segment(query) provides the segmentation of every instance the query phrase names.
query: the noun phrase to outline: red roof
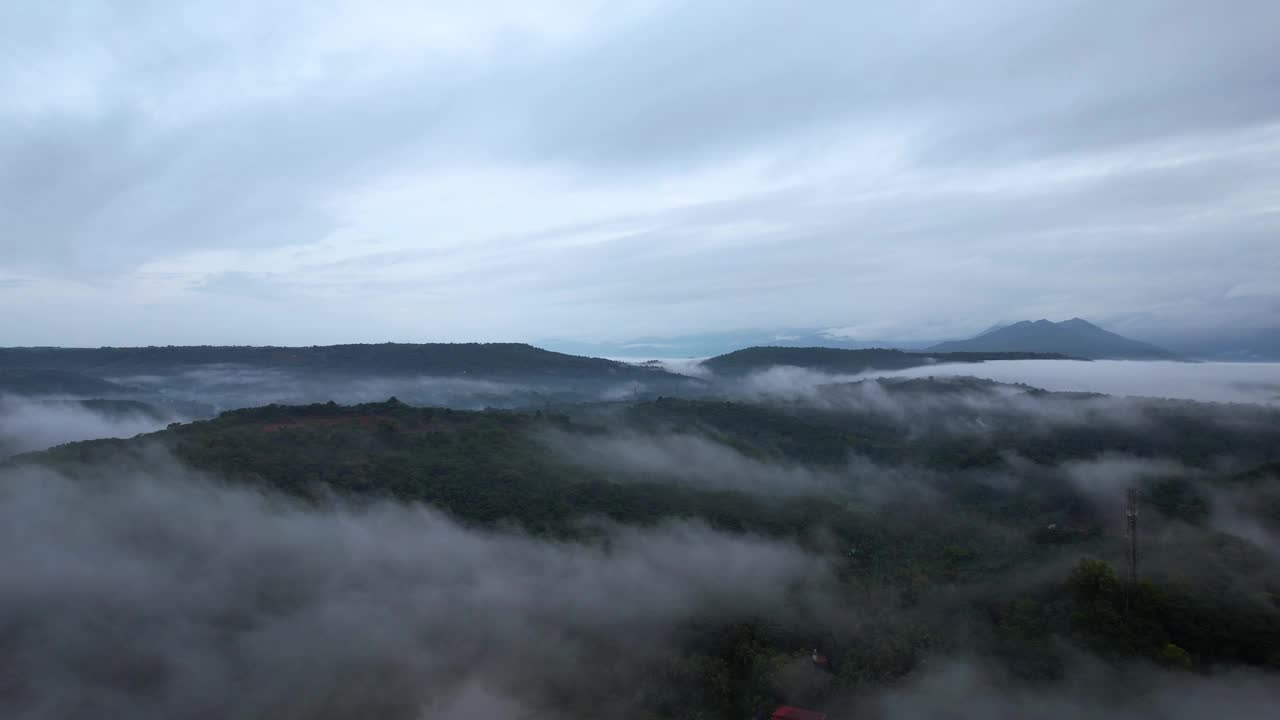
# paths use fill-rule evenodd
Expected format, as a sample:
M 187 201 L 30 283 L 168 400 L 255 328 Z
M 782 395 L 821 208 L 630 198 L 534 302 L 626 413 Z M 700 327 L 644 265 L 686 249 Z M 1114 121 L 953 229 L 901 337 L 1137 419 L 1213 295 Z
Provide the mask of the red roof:
M 824 713 L 796 708 L 788 706 L 783 706 L 776 709 L 771 716 L 771 720 L 827 720 L 828 716 Z

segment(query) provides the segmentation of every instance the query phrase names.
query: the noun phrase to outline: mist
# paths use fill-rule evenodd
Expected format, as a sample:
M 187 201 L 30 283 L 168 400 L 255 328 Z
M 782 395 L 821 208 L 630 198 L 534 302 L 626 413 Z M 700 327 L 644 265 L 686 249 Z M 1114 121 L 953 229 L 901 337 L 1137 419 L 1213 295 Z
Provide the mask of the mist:
M 1245 363 L 1097 360 L 1088 362 L 1065 360 L 997 360 L 978 363 L 939 363 L 899 370 L 875 370 L 854 374 L 835 374 L 798 367 L 778 366 L 755 372 L 741 379 L 720 379 L 720 388 L 731 395 L 762 399 L 799 396 L 819 397 L 827 385 L 878 379 L 969 377 L 1011 384 L 1021 384 L 1056 392 L 1098 393 L 1115 397 L 1134 397 L 1178 399 L 1206 402 L 1241 403 L 1280 405 L 1280 363 Z
M 1132 396 L 1182 399 L 1209 402 L 1251 403 L 1280 405 L 1280 363 L 1244 363 L 1098 360 L 1087 362 L 1059 360 L 1002 360 L 971 364 L 946 363 L 896 371 L 867 373 L 866 377 L 903 377 L 914 378 L 949 375 L 973 376 L 1008 383 L 1023 383 L 1052 391 L 1089 392 L 1118 396 Z
M 625 430 L 601 435 L 580 436 L 561 432 L 544 432 L 540 438 L 562 457 L 582 466 L 603 471 L 610 477 L 663 482 L 677 481 L 710 488 L 783 495 L 804 494 L 839 491 L 845 483 L 838 474 L 809 468 L 796 464 L 772 463 L 749 457 L 733 447 L 709 438 L 693 434 L 665 433 L 646 433 Z
M 740 492 L 765 497 L 817 496 L 835 500 L 855 500 L 873 503 L 894 501 L 929 502 L 938 499 L 935 487 L 945 481 L 935 472 L 908 464 L 891 467 L 852 454 L 838 467 L 810 465 L 773 457 L 754 457 L 733 446 L 729 441 L 691 432 L 648 432 L 623 426 L 599 433 L 581 435 L 557 431 L 540 432 L 537 438 L 566 462 L 600 472 L 601 476 L 614 481 L 677 484 L 711 490 Z M 986 478 L 997 483 L 999 478 Z
M 0 473 L 0 638 L 7 681 L 0 691 L 0 715 L 11 718 L 271 718 L 447 717 L 465 707 L 470 717 L 519 718 L 625 714 L 611 703 L 674 641 L 681 625 L 698 619 L 722 621 L 755 613 L 804 613 L 803 597 L 823 595 L 831 579 L 824 562 L 786 543 L 714 532 L 697 523 L 672 523 L 646 530 L 605 525 L 605 543 L 577 544 L 464 526 L 429 508 L 384 502 L 356 505 L 335 500 L 314 505 L 221 484 L 156 456 L 150 470 L 104 471 L 90 483 L 35 468 Z
M 999 660 L 980 656 L 991 645 L 990 630 L 969 619 L 975 602 L 1059 581 L 1082 552 L 1068 547 L 1021 567 L 1005 566 L 998 586 L 941 584 L 909 607 L 892 588 L 836 580 L 848 546 L 827 547 L 820 527 L 797 528 L 797 543 L 718 531 L 698 522 L 670 520 L 645 528 L 587 519 L 595 539 L 573 542 L 463 524 L 436 509 L 386 500 L 306 502 L 224 483 L 143 446 L 131 465 L 91 468 L 84 478 L 29 466 L 0 466 L 0 561 L 12 570 L 0 577 L 0 657 L 8 680 L 0 689 L 0 715 L 18 718 L 446 718 L 635 717 L 662 685 L 660 669 L 680 656 L 692 627 L 771 617 L 814 636 L 839 635 L 854 647 L 907 642 L 922 626 L 938 634 L 937 655 L 911 655 L 913 668 L 893 688 L 869 687 L 852 698 L 828 697 L 823 706 L 862 717 L 1020 717 L 1043 708 L 1051 717 L 1119 716 L 1154 707 L 1177 719 L 1192 696 L 1218 696 L 1235 716 L 1248 717 L 1275 697 L 1261 680 L 1241 671 L 1194 676 L 1135 665 L 1123 670 L 1142 690 L 1130 698 L 1119 681 L 1100 682 L 1094 661 L 1070 664 L 1061 686 L 1037 686 L 1003 676 Z M 1208 487 L 1209 475 L 1172 459 L 1107 456 L 1043 467 L 1011 455 L 1001 470 L 930 472 L 906 463 L 819 467 L 747 454 L 723 437 L 613 429 L 612 433 L 553 438 L 611 477 L 688 484 L 782 499 L 794 494 L 857 498 L 859 477 L 894 503 L 883 522 L 902 531 L 884 541 L 920 540 L 941 546 L 958 526 L 984 562 L 1010 562 L 1005 548 L 1026 544 L 1025 529 L 986 524 L 919 491 L 891 493 L 916 483 L 942 491 L 951 482 L 1060 483 L 1097 503 L 1101 517 L 1119 521 L 1113 501 L 1124 485 L 1178 475 Z M 1223 560 L 1208 547 L 1219 516 L 1211 515 L 1206 527 L 1145 516 L 1144 573 L 1186 580 L 1222 572 Z M 824 682 L 799 649 L 774 678 L 788 697 L 822 698 Z M 1276 563 L 1251 570 L 1230 569 L 1234 590 L 1260 590 Z
M 991 665 L 976 658 L 950 660 L 940 663 L 904 685 L 857 704 L 849 716 L 879 720 L 920 720 L 942 718 L 985 720 L 1104 718 L 1119 720 L 1143 720 L 1157 717 L 1166 720 L 1197 720 L 1208 717 L 1271 718 L 1280 699 L 1280 686 L 1261 673 L 1237 671 L 1213 675 L 1177 674 L 1147 666 L 1113 666 L 1076 656 L 1072 677 L 1059 688 L 1021 688 Z
M 1280 443 L 1280 406 L 1268 404 L 1232 403 L 1056 391 L 1045 392 L 1029 384 L 1011 384 L 978 376 L 986 364 L 937 366 L 913 369 L 913 375 L 839 375 L 792 367 L 774 367 L 721 385 L 728 397 L 794 412 L 816 411 L 848 414 L 923 440 L 958 435 L 1010 439 L 1046 436 L 1065 430 L 1098 435 L 1099 441 L 1115 442 L 1121 435 L 1101 435 L 1103 429 L 1137 438 L 1147 432 L 1152 438 L 1169 440 L 1172 429 L 1188 422 L 1200 423 L 1208 430 L 1246 443 L 1245 438 L 1269 437 Z M 929 374 L 948 366 L 953 373 Z M 1076 363 L 1056 367 L 1087 366 L 1094 363 Z M 1057 361 L 1015 361 L 1030 364 Z
M 903 431 L 916 436 L 943 434 L 989 434 L 1016 421 L 1019 432 L 1047 432 L 1066 425 L 1082 426 L 1097 423 L 1134 426 L 1150 422 L 1145 407 L 1136 401 L 1108 396 L 1080 397 L 1036 393 L 1034 388 L 996 384 L 964 375 L 930 377 L 929 392 L 918 392 L 904 381 L 912 378 L 888 378 L 830 374 L 794 367 L 776 367 L 747 376 L 729 387 L 732 398 L 779 407 L 859 414 L 901 427 Z
M 58 397 L 35 398 L 0 395 L 0 458 L 24 452 L 43 449 L 63 443 L 96 438 L 125 438 L 162 429 L 168 424 L 182 418 L 154 408 L 137 409 L 128 404 L 121 404 L 119 409 L 112 409 L 102 401 L 86 401 L 74 398 Z
M 351 404 L 381 401 L 393 396 L 408 404 L 466 409 L 536 407 L 552 402 L 607 401 L 629 399 L 648 390 L 642 382 L 572 381 L 521 380 L 450 376 L 360 374 L 348 372 L 334 373 L 263 368 L 226 364 L 190 366 L 174 373 L 121 376 L 112 378 L 115 382 L 142 389 L 143 395 L 208 406 L 208 414 L 223 410 L 272 404 L 300 404 L 332 402 Z

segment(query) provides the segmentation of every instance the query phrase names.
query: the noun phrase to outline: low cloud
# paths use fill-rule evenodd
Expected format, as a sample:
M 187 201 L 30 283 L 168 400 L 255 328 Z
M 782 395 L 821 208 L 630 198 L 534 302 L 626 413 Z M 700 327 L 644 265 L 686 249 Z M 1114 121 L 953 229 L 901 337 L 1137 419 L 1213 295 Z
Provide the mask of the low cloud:
M 751 491 L 783 495 L 833 491 L 844 485 L 837 475 L 792 464 L 772 463 L 749 457 L 731 446 L 693 434 L 662 433 L 656 434 L 625 431 L 601 435 L 574 435 L 562 432 L 544 433 L 543 440 L 562 456 L 576 464 L 604 471 L 619 477 L 663 482 L 678 481 L 715 489 Z
M 898 371 L 870 373 L 878 377 L 974 376 L 1006 383 L 1023 383 L 1053 391 L 1093 392 L 1111 395 L 1168 398 L 1213 402 L 1254 403 L 1280 406 L 1280 363 L 1241 363 L 1096 360 L 1089 362 L 1050 360 L 1031 361 L 990 361 L 975 365 L 947 363 Z
M 167 413 L 121 403 L 115 410 L 109 401 L 84 401 L 72 398 L 31 398 L 11 396 L 0 396 L 0 458 L 23 452 L 38 450 L 73 441 L 101 438 L 125 438 L 161 429 L 178 418 Z
M 1008 361 L 1011 366 L 1052 366 L 1038 370 L 1058 379 L 1046 384 L 1050 391 L 987 371 L 1000 363 L 937 365 L 896 373 L 870 373 L 859 376 L 831 374 L 795 367 L 775 367 L 737 379 L 720 379 L 718 388 L 729 397 L 791 410 L 848 413 L 876 426 L 917 437 L 937 438 L 957 434 L 1010 439 L 1049 435 L 1065 429 L 1097 435 L 1094 442 L 1115 443 L 1121 434 L 1101 436 L 1104 429 L 1128 435 L 1128 442 L 1174 451 L 1175 438 L 1184 436 L 1189 422 L 1221 437 L 1219 450 L 1228 454 L 1231 445 L 1243 449 L 1264 447 L 1280 425 L 1280 407 L 1261 403 L 1227 403 L 1081 392 L 1061 371 L 1100 364 L 1065 361 Z M 1230 375 L 1219 377 L 1211 367 L 1200 382 L 1178 376 L 1167 379 L 1173 384 L 1202 382 L 1229 393 L 1238 391 Z M 1204 365 L 1168 363 L 1117 363 L 1140 375 L 1147 365 L 1158 369 L 1171 365 L 1200 368 Z M 1254 451 L 1248 461 L 1265 460 Z
M 544 432 L 538 437 L 551 449 L 568 462 L 598 471 L 613 480 L 673 483 L 714 490 L 728 490 L 775 497 L 809 495 L 876 501 L 911 499 L 921 501 L 936 495 L 931 487 L 940 477 L 926 469 L 909 466 L 886 466 L 852 454 L 843 465 L 836 467 L 819 467 L 768 457 L 754 457 L 726 441 L 690 432 L 651 432 L 615 428 L 603 433 L 577 434 L 555 431 Z
M 582 401 L 630 399 L 646 391 L 646 385 L 636 382 L 623 383 L 549 382 L 473 378 L 464 376 L 388 375 L 310 372 L 212 363 L 169 374 L 138 375 L 116 378 L 119 382 L 142 388 L 160 397 L 208 405 L 211 409 L 222 410 L 270 404 L 301 404 L 332 401 L 343 404 L 378 402 L 393 396 L 409 404 L 474 409 L 541 405 L 553 399 Z
M 623 715 L 612 703 L 633 690 L 636 676 L 670 643 L 683 623 L 782 612 L 831 581 L 825 563 L 789 544 L 715 532 L 693 522 L 648 529 L 609 527 L 602 543 L 578 544 L 464 527 L 432 509 L 381 502 L 358 507 L 334 501 L 317 506 L 229 487 L 159 459 L 151 471 L 100 471 L 93 483 L 73 481 L 47 470 L 9 468 L 0 481 L 0 562 L 8 570 L 0 579 L 0 630 L 8 679 L 0 700 L 7 718 L 133 717 L 415 718 L 456 716 L 503 718 Z
M 1047 431 L 1062 425 L 1117 424 L 1132 426 L 1149 422 L 1144 406 L 1126 399 L 1107 396 L 1087 397 L 1039 393 L 1036 388 L 996 383 L 969 375 L 926 376 L 929 386 L 911 385 L 908 381 L 922 378 L 830 374 L 797 367 L 775 367 L 749 375 L 740 381 L 726 381 L 729 394 L 749 401 L 798 406 L 826 411 L 867 414 L 904 427 L 913 433 L 944 432 L 988 433 L 1016 422 L 1019 431 Z
M 1167 459 L 1138 458 L 1129 456 L 1113 455 L 1086 460 L 1072 461 L 1063 464 L 1060 468 L 1065 478 L 1083 494 L 1100 504 L 1112 504 L 1119 508 L 1128 488 L 1137 488 L 1142 482 L 1161 477 L 1190 475 L 1194 472 L 1177 462 Z

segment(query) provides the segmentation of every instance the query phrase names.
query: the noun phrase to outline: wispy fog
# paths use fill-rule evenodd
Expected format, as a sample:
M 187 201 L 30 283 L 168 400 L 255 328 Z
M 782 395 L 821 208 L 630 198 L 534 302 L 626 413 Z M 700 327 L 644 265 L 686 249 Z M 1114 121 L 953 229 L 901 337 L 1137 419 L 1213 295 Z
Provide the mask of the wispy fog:
M 151 412 L 131 408 L 125 405 L 119 410 L 88 404 L 81 400 L 69 398 L 31 398 L 11 396 L 0 396 L 0 458 L 17 453 L 42 449 L 67 442 L 99 438 L 123 438 L 158 430 L 178 418 L 157 411 Z
M 851 456 L 846 464 L 838 469 L 811 467 L 798 463 L 752 457 L 727 443 L 700 434 L 667 432 L 649 433 L 623 429 L 604 434 L 578 435 L 560 432 L 544 432 L 540 439 L 567 461 L 596 470 L 613 479 L 685 484 L 715 490 L 731 490 L 768 496 L 821 495 L 832 497 L 844 496 L 875 500 L 928 493 L 922 478 L 932 475 L 920 468 L 880 466 L 864 458 Z
M 947 375 L 966 375 L 1013 383 L 1023 383 L 1049 390 L 1105 393 L 1110 395 L 1176 398 L 1204 401 L 1261 403 L 1280 405 L 1280 363 L 1193 363 L 1154 361 L 1115 361 L 1103 360 L 1088 362 L 1049 360 L 1031 361 L 994 361 L 977 364 L 942 364 L 897 371 L 867 373 L 868 377 L 921 377 Z
M 516 532 L 468 528 L 429 508 L 382 502 L 357 506 L 334 500 L 315 505 L 220 484 L 158 456 L 147 471 L 105 471 L 91 482 L 73 481 L 51 471 L 9 468 L 0 476 L 0 630 L 7 679 L 0 691 L 0 714 L 25 720 L 100 718 L 468 718 L 538 720 L 568 717 L 636 718 L 636 692 L 662 686 L 657 670 L 677 656 L 687 624 L 771 616 L 822 627 L 851 621 L 872 598 L 839 593 L 827 561 L 787 543 L 713 531 L 699 524 L 678 521 L 647 530 L 604 525 L 604 536 L 590 545 L 541 539 Z M 1037 687 L 1013 682 L 984 658 L 947 660 L 938 656 L 892 688 L 830 701 L 827 708 L 857 718 L 1159 717 L 1191 720 L 1215 710 L 1233 718 L 1267 718 L 1280 698 L 1276 685 L 1248 672 L 1196 675 L 1076 660 L 1061 686 Z M 780 668 L 779 682 L 813 685 L 813 669 Z M 916 615 L 895 608 L 885 622 L 907 622 Z
M 1119 507 L 1127 489 L 1135 486 L 1141 481 L 1164 476 L 1185 476 L 1194 472 L 1178 463 L 1167 459 L 1153 459 L 1114 455 L 1086 460 L 1077 460 L 1064 463 L 1061 468 L 1066 479 L 1084 494 L 1099 503 L 1108 503 L 1115 507 Z
M 400 375 L 307 372 L 223 364 L 212 364 L 187 368 L 171 374 L 138 375 L 116 378 L 120 382 L 144 389 L 166 399 L 208 405 L 211 411 L 270 404 L 301 404 L 332 401 L 347 404 L 381 401 L 393 396 L 407 403 L 468 409 L 535 406 L 554 401 L 580 401 L 628 399 L 644 391 L 643 384 L 635 382 L 604 382 L 597 380 L 566 382 L 510 381 L 452 376 Z
M 1227 717 L 1253 720 L 1272 717 L 1280 697 L 1280 685 L 1261 673 L 1240 671 L 1212 676 L 1168 673 L 1141 667 L 1124 668 L 1079 660 L 1074 675 L 1059 688 L 1014 688 L 989 665 L 977 660 L 942 662 L 911 682 L 858 704 L 851 717 L 879 720 L 932 720 L 943 718 L 958 720 L 1012 720 L 1031 717 L 1052 720 L 1095 718 L 1113 720 L 1197 720 L 1210 717 Z
M 671 373 L 699 378 L 709 378 L 713 374 L 701 363 L 708 358 L 651 358 L 629 357 L 611 357 L 608 359 L 639 365 L 655 366 Z
M 830 411 L 855 413 L 899 426 L 903 432 L 917 436 L 955 433 L 986 434 L 999 429 L 1009 430 L 1013 422 L 1019 432 L 1046 432 L 1065 425 L 1102 424 L 1132 426 L 1148 423 L 1146 408 L 1141 402 L 1108 396 L 1084 397 L 1038 393 L 1029 388 L 975 381 L 962 373 L 941 376 L 926 387 L 913 388 L 902 382 L 910 378 L 863 375 L 835 375 L 802 368 L 779 366 L 727 382 L 727 395 L 741 400 Z
M 631 691 L 649 661 L 664 652 L 681 623 L 702 618 L 721 620 L 754 613 L 802 612 L 783 608 L 830 582 L 825 563 L 788 544 L 714 532 L 698 524 L 678 523 L 651 529 L 609 528 L 607 544 L 572 544 L 467 528 L 430 509 L 386 503 L 354 508 L 337 502 L 318 507 L 220 485 L 161 461 L 153 472 L 115 473 L 81 484 L 41 470 L 8 471 L 0 480 L 0 621 L 5 679 L 0 695 L 0 715 L 11 718 L 287 718 L 544 717 L 621 716 L 612 703 Z
M 1098 360 L 1088 362 L 1061 360 L 999 360 L 979 363 L 941 363 L 899 370 L 876 370 L 858 374 L 833 374 L 796 367 L 779 366 L 760 371 L 725 384 L 736 391 L 764 395 L 797 393 L 825 384 L 883 377 L 973 376 L 1008 383 L 1022 383 L 1052 391 L 1101 393 L 1111 395 L 1173 398 L 1213 402 L 1238 402 L 1280 404 L 1280 363 L 1242 363 Z M 656 359 L 651 361 L 671 372 L 705 378 L 715 378 L 697 359 Z
M 837 475 L 800 466 L 771 463 L 748 457 L 733 447 L 699 435 L 670 433 L 650 434 L 624 431 L 605 435 L 580 436 L 563 433 L 545 433 L 542 438 L 566 459 L 581 465 L 603 471 L 608 476 L 663 482 L 678 481 L 716 489 L 728 489 L 784 495 L 837 491 L 843 483 Z

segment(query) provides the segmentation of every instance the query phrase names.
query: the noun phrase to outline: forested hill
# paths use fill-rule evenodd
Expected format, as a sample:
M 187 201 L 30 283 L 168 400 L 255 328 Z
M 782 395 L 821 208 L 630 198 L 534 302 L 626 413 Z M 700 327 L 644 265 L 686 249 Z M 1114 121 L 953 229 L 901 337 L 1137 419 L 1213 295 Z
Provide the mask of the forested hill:
M 863 349 L 857 350 L 815 347 L 795 347 L 763 346 L 747 348 L 711 358 L 703 362 L 703 366 L 720 375 L 735 375 L 764 370 L 774 366 L 792 366 L 828 372 L 857 373 L 872 370 L 894 370 L 939 363 L 974 363 L 997 360 L 1076 359 L 1066 355 L 1055 353 L 1013 352 L 975 352 L 919 353 L 890 349 Z
M 475 411 L 414 407 L 395 400 L 346 406 L 332 403 L 240 409 L 129 440 L 96 440 L 73 443 L 15 459 L 18 463 L 85 463 L 96 468 L 159 444 L 193 467 L 306 495 L 318 488 L 436 502 L 467 518 L 524 520 L 535 527 L 564 526 L 573 516 L 603 513 L 625 522 L 654 517 L 661 493 L 639 493 L 630 508 L 595 506 L 590 498 L 619 493 L 616 488 L 584 492 L 579 480 L 607 478 L 638 458 L 642 483 L 743 490 L 732 476 L 765 462 L 784 479 L 772 487 L 793 498 L 787 467 L 844 471 L 851 456 L 868 459 L 886 468 L 911 467 L 951 475 L 943 485 L 948 495 L 974 489 L 958 472 L 1047 472 L 1059 463 L 1120 455 L 1176 462 L 1199 473 L 1215 473 L 1225 458 L 1259 469 L 1260 477 L 1269 477 L 1280 459 L 1280 409 L 1060 393 L 973 379 L 944 378 L 861 382 L 826 386 L 821 409 L 800 405 L 669 398 L 634 403 L 567 406 L 560 412 L 491 410 Z M 703 514 L 710 521 L 729 517 L 723 506 L 667 505 L 669 515 Z M 571 452 L 558 452 L 539 440 L 548 433 L 567 433 L 580 441 Z M 1012 492 L 1036 495 L 1051 485 L 1038 482 Z M 989 487 L 977 497 L 982 502 L 1007 503 Z M 698 473 L 727 474 L 728 482 L 703 482 Z M 695 445 L 663 445 L 672 437 L 696 439 Z M 602 461 L 585 465 L 577 461 L 593 452 Z M 740 528 L 751 519 L 740 515 L 730 524 Z M 668 464 L 650 462 L 663 454 L 673 458 Z M 702 439 L 717 449 L 703 454 Z M 712 467 L 728 460 L 728 470 Z
M 563 413 L 419 408 L 394 401 L 346 406 L 331 403 L 242 409 L 135 438 L 74 443 L 0 462 L 0 479 L 40 483 L 49 469 L 100 488 L 135 476 L 175 482 L 187 466 L 237 483 L 327 502 L 334 495 L 415 501 L 439 507 L 469 526 L 521 527 L 525 532 L 578 544 L 607 543 L 599 518 L 629 526 L 659 527 L 690 519 L 726 533 L 783 538 L 831 565 L 835 584 L 819 605 L 836 609 L 829 618 L 781 604 L 764 616 L 716 613 L 689 626 L 667 656 L 627 673 L 626 686 L 647 717 L 747 717 L 785 702 L 819 708 L 870 687 L 893 685 L 916 672 L 927 657 L 981 657 L 1019 678 L 1040 684 L 1063 679 L 1080 652 L 1200 670 L 1221 666 L 1280 668 L 1280 568 L 1262 547 L 1229 533 L 1237 526 L 1280 533 L 1280 493 L 1271 463 L 1280 460 L 1280 411 L 1264 407 L 1123 399 L 949 378 L 840 384 L 825 388 L 821 405 L 680 399 L 578 406 Z M 1142 505 L 1142 583 L 1130 588 L 1118 573 L 1126 549 L 1118 504 L 1128 486 L 1137 487 Z M 808 670 L 808 649 L 821 645 L 833 668 Z M 1238 476 L 1221 464 L 1226 459 L 1258 471 Z M 860 612 L 873 612 L 871 623 L 844 623 Z
M 567 378 L 649 379 L 664 374 L 660 369 L 637 367 L 616 361 L 557 353 L 518 343 L 444 343 L 410 344 L 387 343 L 300 347 L 248 346 L 172 346 L 77 348 L 0 348 L 0 368 L 31 368 L 111 376 L 170 371 L 192 366 L 223 364 L 275 369 L 334 372 L 435 375 L 475 375 L 491 377 L 537 376 Z

